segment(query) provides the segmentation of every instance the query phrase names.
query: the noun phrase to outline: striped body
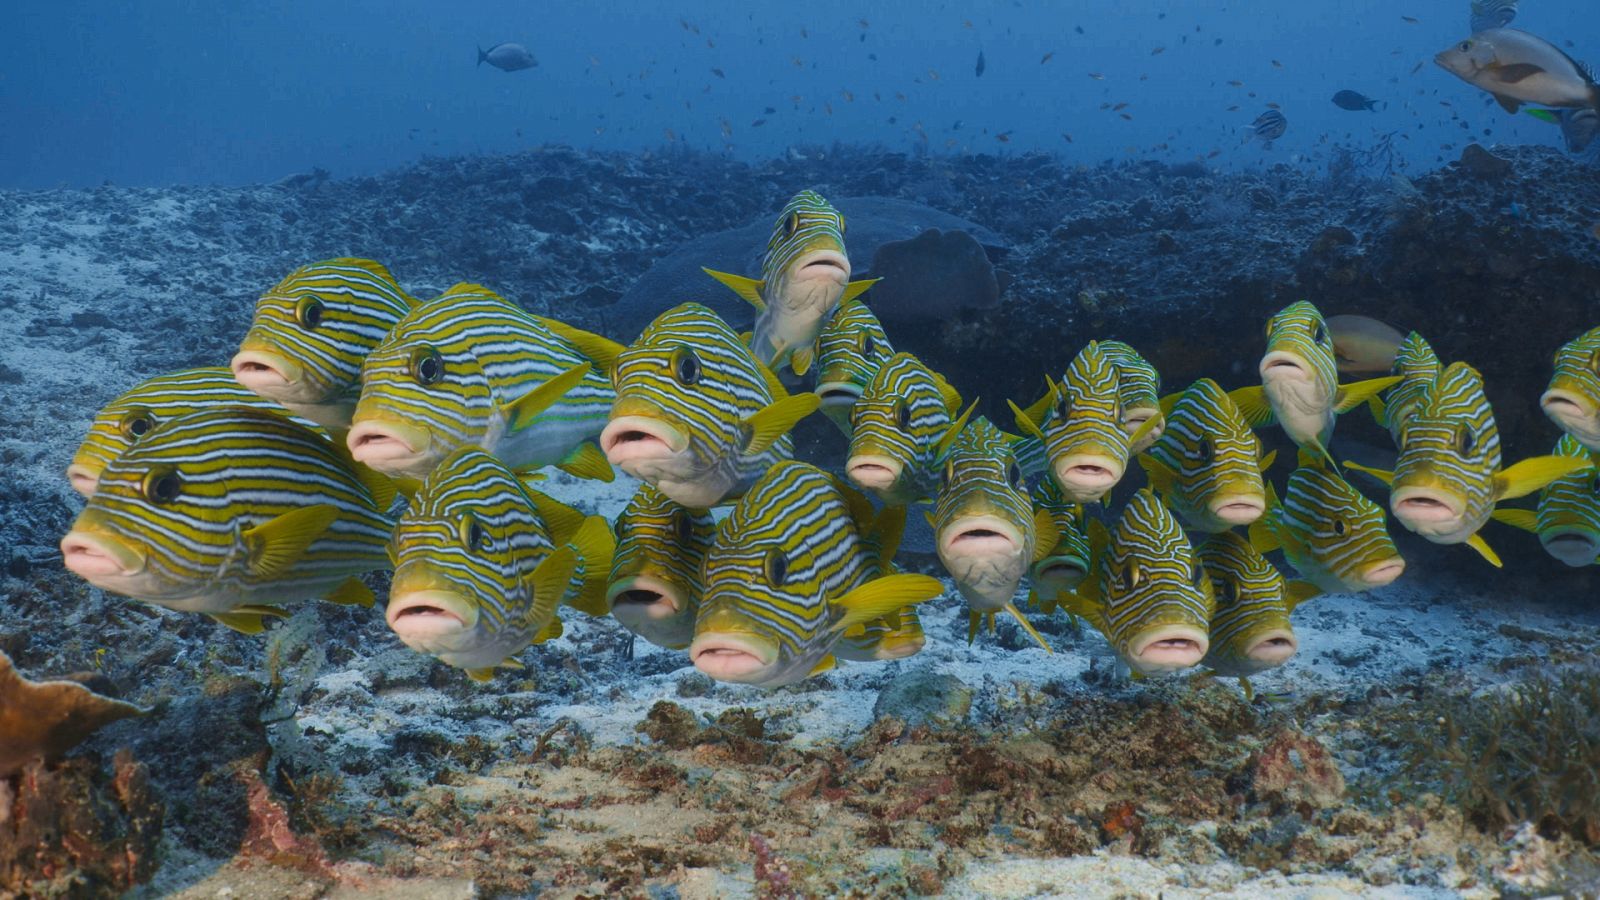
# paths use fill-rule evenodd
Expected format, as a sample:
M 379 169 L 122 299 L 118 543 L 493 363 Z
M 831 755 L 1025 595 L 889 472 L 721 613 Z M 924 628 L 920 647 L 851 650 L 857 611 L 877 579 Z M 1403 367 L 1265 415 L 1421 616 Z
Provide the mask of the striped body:
M 67 474 L 74 488 L 86 497 L 92 495 L 99 476 L 104 467 L 161 423 L 180 416 L 222 406 L 252 407 L 288 415 L 283 407 L 244 388 L 235 379 L 231 370 L 223 366 L 184 370 L 147 379 L 114 399 L 97 414 L 69 466 Z
M 305 266 L 292 273 L 258 299 L 251 326 L 231 364 L 238 383 L 310 420 L 332 428 L 348 428 L 360 391 L 361 362 L 416 303 L 381 264 L 365 259 L 341 258 Z
M 945 459 L 945 478 L 936 499 L 932 520 L 938 557 L 972 609 L 980 613 L 1001 610 L 1010 605 L 1021 581 L 1034 560 L 1036 535 L 1031 499 L 1010 447 L 1010 439 L 984 417 L 978 417 L 964 428 Z
M 1356 592 L 1370 590 L 1391 583 L 1404 572 L 1405 563 L 1387 529 L 1384 510 L 1325 465 L 1321 459 L 1302 452 L 1300 465 L 1289 477 L 1281 503 L 1274 504 L 1251 533 L 1253 540 L 1264 528 L 1271 540 L 1256 543 L 1280 545 L 1287 562 L 1304 578 L 1326 592 Z
M 895 353 L 881 324 L 873 312 L 857 297 L 843 302 L 823 327 L 818 340 L 817 381 L 816 392 L 821 400 L 821 411 L 849 437 L 851 431 L 851 409 L 882 364 Z
M 601 432 L 615 394 L 604 373 L 574 345 L 519 308 L 479 285 L 461 284 L 408 313 L 363 363 L 361 396 L 348 442 L 356 459 L 386 473 L 421 478 L 457 449 L 471 446 L 489 452 L 514 469 L 564 463 Z M 547 383 L 579 366 L 590 366 L 578 383 L 519 426 L 516 405 Z
M 1267 325 L 1267 351 L 1259 365 L 1265 396 L 1274 416 L 1285 432 L 1298 445 L 1316 444 L 1325 448 L 1333 431 L 1338 387 L 1337 366 L 1332 336 L 1319 310 L 1309 302 L 1299 300 L 1273 316 Z
M 1553 376 L 1540 402 L 1547 416 L 1563 430 L 1591 450 L 1600 451 L 1600 326 L 1566 343 L 1555 355 Z
M 1410 530 L 1435 543 L 1449 544 L 1465 542 L 1488 521 L 1497 498 L 1494 476 L 1500 469 L 1502 461 L 1497 427 L 1478 371 L 1459 361 L 1445 368 L 1427 391 L 1415 413 L 1401 426 L 1401 446 L 1391 481 L 1390 507 L 1396 517 Z
M 1287 596 L 1285 579 L 1250 543 L 1233 531 L 1212 535 L 1195 550 L 1211 583 L 1216 605 L 1209 626 L 1210 648 L 1201 662 L 1222 676 L 1246 677 L 1284 664 L 1296 651 L 1298 646 L 1289 617 L 1295 602 Z
M 1034 488 L 1032 498 L 1034 507 L 1047 513 L 1055 524 L 1057 535 L 1056 543 L 1030 568 L 1035 604 L 1048 613 L 1055 611 L 1058 595 L 1073 591 L 1090 570 L 1090 556 L 1084 506 L 1066 500 L 1055 481 L 1043 478 Z
M 1541 493 L 1537 509 L 1536 528 L 1541 544 L 1552 557 L 1574 567 L 1593 565 L 1600 561 L 1600 478 L 1593 469 L 1568 475 L 1549 484 Z M 1553 452 L 1558 455 L 1588 459 L 1600 463 L 1600 455 L 1589 450 L 1570 434 L 1562 437 Z
M 1440 361 L 1427 341 L 1414 330 L 1400 343 L 1391 372 L 1402 379 L 1384 393 L 1381 405 L 1376 405 L 1374 410 L 1380 412 L 1375 417 L 1389 432 L 1397 448 L 1400 444 L 1400 436 L 1403 425 L 1417 410 L 1431 385 L 1442 369 Z
M 879 368 L 854 405 L 851 415 L 851 438 L 845 472 L 853 484 L 873 494 L 885 504 L 904 505 L 933 497 L 939 488 L 947 434 L 959 411 L 950 409 L 938 377 L 911 353 L 897 353 Z
M 827 318 L 833 313 L 844 295 L 851 272 L 843 237 L 845 224 L 844 217 L 817 192 L 806 190 L 797 193 L 779 213 L 761 265 L 763 308 L 754 325 L 750 346 L 759 360 L 776 370 L 788 364 L 795 351 L 811 351 Z
M 1123 428 L 1132 437 L 1150 418 L 1162 418 L 1160 403 L 1160 377 L 1155 368 L 1129 345 L 1119 341 L 1100 341 L 1099 350 L 1112 363 L 1118 372 Z M 1160 437 L 1164 426 L 1159 422 L 1144 433 L 1130 449 L 1135 454 L 1142 452 Z
M 775 463 L 792 455 L 792 439 L 786 435 L 759 452 L 749 452 L 750 436 L 745 424 L 773 402 L 776 383 L 727 324 L 705 306 L 689 302 L 660 314 L 618 358 L 613 376 L 617 397 L 601 442 L 610 463 L 657 488 L 674 501 L 701 510 L 740 496 L 758 476 Z
M 1052 474 L 1067 499 L 1079 503 L 1095 502 L 1105 496 L 1123 476 L 1130 451 L 1130 434 L 1124 429 L 1120 377 L 1110 358 L 1101 352 L 1096 342 L 1091 342 L 1072 360 L 1055 391 L 1055 403 L 1050 416 L 1043 426 L 1046 450 Z
M 278 414 L 254 408 L 224 407 L 169 419 L 104 468 L 97 490 L 61 544 L 67 566 L 103 589 L 181 611 L 220 615 L 260 604 L 276 606 L 327 595 L 352 575 L 387 567 L 386 545 L 392 525 L 357 472 L 325 437 Z M 320 527 L 284 528 L 308 515 L 320 519 Z
M 701 596 L 701 566 L 717 530 L 711 514 L 686 508 L 647 484 L 641 485 L 615 523 L 617 545 L 608 580 L 607 595 L 615 619 L 631 632 L 655 644 L 672 649 L 686 649 L 692 640 Z
M 1199 379 L 1184 392 L 1167 415 L 1165 433 L 1140 460 L 1163 499 L 1192 529 L 1218 533 L 1257 520 L 1266 508 L 1266 492 L 1262 475 L 1261 444 L 1229 396 L 1211 379 Z
M 525 487 L 503 462 L 476 448 L 461 448 L 448 456 L 426 476 L 396 528 L 393 540 L 396 566 L 386 617 L 391 628 L 411 649 L 437 658 L 450 665 L 485 674 L 531 645 L 562 633 L 556 613 L 558 604 L 576 600 L 587 578 L 594 576 L 594 562 L 574 554 L 575 563 L 542 582 L 538 574 L 561 544 L 538 504 L 551 502 Z M 602 519 L 596 521 L 601 532 L 610 533 Z

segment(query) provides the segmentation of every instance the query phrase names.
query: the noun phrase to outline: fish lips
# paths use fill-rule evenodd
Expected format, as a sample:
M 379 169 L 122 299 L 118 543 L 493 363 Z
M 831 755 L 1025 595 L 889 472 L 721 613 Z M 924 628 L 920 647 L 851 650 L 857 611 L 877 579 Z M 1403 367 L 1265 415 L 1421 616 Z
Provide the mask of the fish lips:
M 432 654 L 460 650 L 467 635 L 476 628 L 479 618 L 479 608 L 459 593 L 440 589 L 406 590 L 401 586 L 392 590 L 385 612 L 386 622 L 394 633 L 408 646 L 420 652 Z
M 1542 545 L 1549 555 L 1571 567 L 1583 567 L 1595 564 L 1600 556 L 1600 535 L 1589 529 L 1575 528 L 1553 528 L 1542 532 L 1539 536 Z
M 769 641 L 763 641 L 751 634 L 725 631 L 697 632 L 689 648 L 689 655 L 696 668 L 713 679 L 737 683 L 762 683 L 777 662 L 778 656 L 776 645 Z
M 266 348 L 246 346 L 232 357 L 230 366 L 236 380 L 243 386 L 261 396 L 281 402 L 300 403 L 315 403 L 325 399 L 324 392 L 307 380 L 305 368 L 281 354 Z
M 1381 587 L 1396 581 L 1404 571 L 1406 566 L 1404 559 L 1398 555 L 1361 566 L 1358 576 L 1365 589 Z
M 819 380 L 815 392 L 820 399 L 822 412 L 826 413 L 831 409 L 842 408 L 847 409 L 852 408 L 863 392 L 863 386 L 852 381 L 842 381 L 838 380 L 826 381 Z
M 1600 407 L 1581 393 L 1552 387 L 1540 397 L 1540 405 L 1547 416 L 1559 427 L 1570 434 L 1591 450 L 1600 449 Z
M 426 429 L 387 418 L 358 416 L 346 438 L 346 442 L 353 458 L 358 462 L 387 475 L 425 477 L 437 461 L 428 451 L 432 448 L 432 433 Z
M 888 490 L 894 486 L 903 472 L 903 466 L 899 461 L 881 454 L 860 454 L 849 457 L 846 466 L 846 474 L 850 481 L 862 489 L 875 492 Z
M 1077 503 L 1092 502 L 1100 498 L 1120 481 L 1125 469 L 1125 462 L 1104 455 L 1094 454 L 1069 454 L 1056 460 L 1053 466 L 1054 475 L 1065 499 Z
M 1208 508 L 1212 515 L 1230 527 L 1250 524 L 1259 519 L 1265 512 L 1265 497 L 1252 494 L 1235 493 L 1218 496 L 1210 501 Z
M 98 479 L 103 468 L 79 462 L 74 462 L 67 467 L 66 474 L 70 484 L 78 493 L 86 498 L 92 497 L 98 487 Z
M 938 550 L 940 557 L 954 560 L 968 558 L 1014 557 L 1021 554 L 1023 547 L 1023 535 L 1015 526 L 1001 518 L 989 515 L 959 517 L 945 525 L 938 533 Z
M 1037 587 L 1047 590 L 1063 591 L 1072 589 L 1086 577 L 1089 567 L 1087 561 L 1081 557 L 1066 555 L 1050 555 L 1035 563 L 1030 570 L 1030 576 Z
M 1128 644 L 1127 663 L 1134 670 L 1148 676 L 1167 674 L 1195 666 L 1202 660 L 1209 648 L 1209 638 L 1205 631 L 1192 625 L 1163 625 L 1151 628 L 1135 636 Z
M 1253 664 L 1261 669 L 1272 668 L 1283 665 L 1297 652 L 1298 642 L 1292 631 L 1286 628 L 1272 630 L 1253 639 L 1245 651 L 1245 656 Z
M 64 563 L 68 569 L 96 586 L 106 590 L 132 595 L 133 582 L 145 575 L 148 563 L 147 551 L 119 537 L 81 528 L 74 528 L 59 541 Z
M 611 418 L 601 433 L 599 443 L 609 462 L 635 477 L 644 477 L 640 474 L 642 467 L 680 457 L 688 450 L 689 439 L 686 433 L 658 416 L 624 415 Z
M 796 283 L 817 280 L 824 280 L 842 287 L 848 282 L 852 271 L 849 260 L 843 253 L 829 249 L 819 249 L 806 252 L 793 262 L 791 269 L 791 281 Z
M 653 575 L 641 574 L 614 580 L 608 585 L 606 597 L 614 617 L 632 630 L 631 622 L 651 623 L 671 618 L 681 614 L 687 605 L 688 592 L 683 586 Z
M 1298 355 L 1284 351 L 1271 351 L 1264 356 L 1259 365 L 1259 372 L 1264 384 L 1270 381 L 1292 380 L 1299 381 L 1309 381 L 1313 376 L 1310 366 Z
M 1391 511 L 1411 531 L 1425 537 L 1448 536 L 1457 531 L 1461 525 L 1465 514 L 1464 503 L 1460 498 L 1435 488 L 1416 486 L 1403 486 L 1398 484 L 1391 489 L 1390 501 Z

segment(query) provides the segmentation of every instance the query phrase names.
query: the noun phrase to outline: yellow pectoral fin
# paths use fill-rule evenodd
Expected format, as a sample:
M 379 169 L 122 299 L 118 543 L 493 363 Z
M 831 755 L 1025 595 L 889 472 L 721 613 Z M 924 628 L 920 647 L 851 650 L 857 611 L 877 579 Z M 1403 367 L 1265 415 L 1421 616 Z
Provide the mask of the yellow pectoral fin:
M 767 388 L 769 395 L 773 401 L 783 400 L 789 397 L 789 392 L 773 368 L 756 360 L 755 365 Z M 741 336 L 743 343 L 749 346 L 752 335 L 748 334 Z
M 1049 414 L 1056 401 L 1057 395 L 1057 386 L 1047 375 L 1047 390 L 1040 398 L 1021 411 L 1021 414 L 1025 416 L 1036 425 L 1041 426 Z
M 550 621 L 532 638 L 532 643 L 539 644 L 560 637 L 563 633 L 564 629 L 561 621 L 558 617 L 552 617 Z
M 568 544 L 583 565 L 583 577 L 575 596 L 567 601 L 568 605 L 591 616 L 598 617 L 608 615 L 611 611 L 606 592 L 612 560 L 615 549 L 615 535 L 605 518 L 598 516 L 590 516 Z
M 1266 515 L 1247 525 L 1247 537 L 1250 544 L 1257 552 L 1263 554 L 1279 548 L 1281 545 L 1273 527 L 1269 524 L 1268 519 L 1273 513 Z
M 1035 509 L 1033 516 L 1035 535 L 1035 544 L 1031 562 L 1036 563 L 1050 554 L 1055 547 L 1060 541 L 1061 536 L 1053 518 L 1047 510 L 1041 509 Z
M 765 452 L 799 421 L 820 407 L 820 398 L 814 393 L 802 393 L 793 395 L 769 404 L 761 410 L 747 418 L 744 423 L 751 430 L 751 437 L 744 450 L 745 454 L 753 455 Z
M 1074 591 L 1057 593 L 1056 601 L 1059 607 L 1086 620 L 1093 626 L 1104 633 L 1104 610 L 1099 602 Z M 1090 582 L 1094 576 L 1090 576 L 1085 582 Z
M 391 480 L 398 494 L 409 500 L 413 499 L 420 490 L 422 483 L 420 479 L 402 476 Z
M 530 426 L 537 417 L 583 380 L 593 368 L 593 364 L 587 361 L 578 364 L 554 376 L 516 400 L 502 406 L 502 412 L 511 431 L 520 431 Z
M 1368 399 L 1367 404 L 1369 410 L 1375 423 L 1381 427 L 1388 428 L 1386 405 L 1383 400 L 1377 396 L 1373 396 Z
M 1553 455 L 1525 459 L 1498 473 L 1494 477 L 1496 499 L 1512 499 L 1529 494 L 1565 476 L 1594 467 L 1594 462 L 1590 458 Z
M 1334 411 L 1341 414 L 1376 398 L 1379 393 L 1402 380 L 1402 376 L 1386 376 L 1338 386 Z
M 1466 543 L 1480 554 L 1486 560 L 1496 567 L 1501 568 L 1503 564 L 1499 557 L 1488 545 L 1478 532 L 1467 539 Z
M 1392 485 L 1394 475 L 1392 471 L 1378 469 L 1361 465 L 1347 460 L 1343 465 L 1347 469 L 1367 474 L 1379 479 L 1388 485 Z
M 243 532 L 243 539 L 249 551 L 252 570 L 261 577 L 273 578 L 284 574 L 302 557 L 306 550 L 338 518 L 338 508 L 330 504 L 316 504 L 287 512 Z
M 840 301 L 841 304 L 857 297 L 869 290 L 873 285 L 882 280 L 881 278 L 871 278 L 858 280 L 847 283 Z
M 790 367 L 796 375 L 803 376 L 810 370 L 814 357 L 813 348 L 807 347 L 792 351 L 790 358 Z
M 1301 467 L 1323 469 L 1328 458 L 1305 447 L 1297 447 L 1297 465 Z
M 1165 414 L 1160 415 L 1154 415 L 1144 421 L 1130 436 L 1129 441 L 1130 445 L 1135 445 L 1145 439 L 1149 433 L 1159 427 L 1163 427 L 1165 423 Z
M 1321 589 L 1311 582 L 1302 580 L 1287 581 L 1285 592 L 1285 604 L 1288 610 L 1292 611 L 1302 603 L 1323 593 Z
M 1019 431 L 1032 436 L 1040 440 L 1045 440 L 1044 433 L 1036 422 L 1023 410 L 1012 401 L 1008 399 L 1007 404 L 1012 411 Z
M 535 316 L 537 320 L 558 336 L 572 344 L 586 357 L 593 361 L 597 370 L 609 376 L 615 367 L 618 356 L 625 349 L 624 345 L 599 335 L 579 329 L 554 319 Z
M 473 681 L 479 683 L 487 683 L 493 680 L 495 672 L 495 667 L 484 667 L 486 668 L 464 669 L 465 674 Z
M 1262 386 L 1248 386 L 1228 393 L 1229 397 L 1239 409 L 1244 418 L 1251 427 L 1261 427 L 1274 421 L 1274 415 Z
M 704 272 L 731 289 L 737 294 L 755 307 L 759 311 L 766 310 L 766 304 L 762 296 L 764 281 L 702 267 Z
M 615 479 L 615 472 L 602 451 L 593 443 L 586 441 L 576 446 L 556 467 L 576 477 L 610 483 Z
M 281 618 L 288 614 L 280 610 L 275 610 L 271 613 L 255 612 L 245 612 L 237 610 L 232 612 L 208 614 L 210 618 L 231 629 L 241 633 L 254 635 L 262 633 L 265 629 L 265 617 Z
M 552 542 L 558 545 L 568 543 L 588 517 L 579 510 L 553 498 L 538 490 L 526 489 L 525 493 L 533 504 Z
M 834 655 L 830 653 L 824 656 L 809 673 L 807 677 L 814 676 L 826 672 L 836 667 L 836 661 Z
M 1172 469 L 1158 459 L 1147 454 L 1142 454 L 1135 458 L 1144 471 L 1151 487 L 1159 494 L 1164 495 L 1171 493 L 1176 480 L 1176 476 Z
M 375 596 L 371 589 L 357 577 L 352 576 L 344 581 L 332 592 L 324 598 L 327 602 L 339 605 L 356 606 L 366 608 L 374 607 Z
M 941 581 L 930 576 L 910 574 L 897 574 L 877 578 L 850 591 L 834 602 L 844 612 L 836 627 L 842 629 L 893 613 L 904 607 L 927 601 L 941 595 L 944 589 Z
M 1537 513 L 1532 510 L 1513 508 L 1500 508 L 1492 511 L 1491 516 L 1494 520 L 1531 533 L 1537 533 Z
M 533 602 L 525 621 L 539 625 L 541 629 L 555 616 L 558 605 L 566 595 L 579 561 L 576 552 L 568 545 L 553 551 L 526 577 L 533 594 Z
M 1161 412 L 1164 417 L 1169 417 L 1181 397 L 1183 392 L 1175 392 L 1159 398 L 1158 402 L 1158 406 Z
M 1264 474 L 1274 464 L 1278 450 L 1272 450 L 1260 459 L 1259 470 Z
M 1028 634 L 1048 653 L 1053 654 L 1053 650 L 1016 607 L 1008 602 L 1004 608 L 1019 624 L 1022 629 Z
M 942 461 L 945 456 L 955 444 L 979 402 L 975 398 L 965 411 L 955 420 L 951 422 L 935 446 L 934 451 L 934 459 Z
M 880 563 L 886 570 L 892 563 L 903 537 L 905 526 L 906 507 L 885 507 L 877 516 L 870 531 L 871 536 L 877 541 Z

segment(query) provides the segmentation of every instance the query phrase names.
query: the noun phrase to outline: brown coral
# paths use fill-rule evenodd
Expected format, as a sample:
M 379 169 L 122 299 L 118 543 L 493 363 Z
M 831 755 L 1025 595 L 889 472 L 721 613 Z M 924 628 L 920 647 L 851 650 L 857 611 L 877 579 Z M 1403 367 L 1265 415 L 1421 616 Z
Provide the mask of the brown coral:
M 17 672 L 9 656 L 0 651 L 0 738 L 0 779 L 17 773 L 32 759 L 42 757 L 47 761 L 56 760 L 100 728 L 114 721 L 147 713 L 144 708 L 97 694 L 76 680 L 30 681 Z

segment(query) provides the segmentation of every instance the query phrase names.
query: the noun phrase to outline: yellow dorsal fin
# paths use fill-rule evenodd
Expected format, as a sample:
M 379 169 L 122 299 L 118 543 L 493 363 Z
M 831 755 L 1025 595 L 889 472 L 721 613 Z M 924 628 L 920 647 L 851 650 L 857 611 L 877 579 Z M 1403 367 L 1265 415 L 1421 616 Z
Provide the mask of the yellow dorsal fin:
M 1323 593 L 1318 586 L 1311 582 L 1297 579 L 1288 581 L 1285 586 L 1284 602 L 1287 610 L 1292 611 L 1302 603 Z
M 796 375 L 803 376 L 810 370 L 814 357 L 814 350 L 809 346 L 791 351 L 789 362 L 790 368 Z
M 1377 397 L 1379 393 L 1402 380 L 1402 376 L 1385 376 L 1338 386 L 1334 409 L 1336 413 L 1342 414 Z
M 1046 509 L 1034 509 L 1033 516 L 1035 535 L 1035 545 L 1032 560 L 1035 564 L 1050 554 L 1060 540 L 1060 533 L 1053 518 Z
M 1053 650 L 1016 607 L 1013 603 L 1007 603 L 1003 609 L 1013 617 L 1024 631 L 1029 635 L 1048 653 L 1053 655 Z
M 558 545 L 569 543 L 573 536 L 584 523 L 587 517 L 581 511 L 554 498 L 540 491 L 529 489 L 525 488 L 525 492 L 537 511 L 553 544 Z
M 814 393 L 807 392 L 786 397 L 769 404 L 758 412 L 745 419 L 744 423 L 750 430 L 751 436 L 743 451 L 746 455 L 756 455 L 764 452 L 795 426 L 797 422 L 816 410 L 820 405 L 820 398 Z
M 1365 466 L 1353 462 L 1347 461 L 1343 465 L 1347 469 L 1367 474 L 1377 478 L 1387 484 L 1392 485 L 1393 477 L 1392 471 L 1383 470 Z
M 1047 389 L 1044 394 L 1037 400 L 1021 411 L 1035 426 L 1042 426 L 1058 396 L 1058 385 L 1046 374 Z
M 1170 493 L 1176 480 L 1176 475 L 1167 465 L 1158 459 L 1147 454 L 1141 454 L 1135 458 L 1144 471 L 1151 486 L 1158 493 L 1164 495 Z
M 598 617 L 608 615 L 610 610 L 606 589 L 616 544 L 614 534 L 606 519 L 600 516 L 589 516 L 568 543 L 583 565 L 583 579 L 574 596 L 566 601 L 568 605 L 591 616 Z
M 327 530 L 338 517 L 338 508 L 330 504 L 317 504 L 292 510 L 244 531 L 242 536 L 249 553 L 252 569 L 259 577 L 274 578 L 287 572 L 303 555 L 308 547 Z
M 354 606 L 366 608 L 374 607 L 375 596 L 372 590 L 357 577 L 352 576 L 344 581 L 333 591 L 324 597 L 325 601 L 339 605 Z
M 960 394 L 955 387 L 948 382 L 942 375 L 936 372 L 932 372 L 935 383 L 943 401 L 947 413 L 953 415 L 961 408 L 962 399 Z
M 529 427 L 537 417 L 583 380 L 593 368 L 593 363 L 584 361 L 552 377 L 515 400 L 503 406 L 502 411 L 511 431 L 519 431 Z
M 551 552 L 526 578 L 533 593 L 533 601 L 525 617 L 525 622 L 540 629 L 555 615 L 557 608 L 567 593 L 579 561 L 576 551 L 570 546 L 562 546 Z
M 557 468 L 576 477 L 608 483 L 614 480 L 615 472 L 604 454 L 595 443 L 584 441 L 575 447 L 557 464 Z
M 1513 508 L 1500 508 L 1492 511 L 1491 518 L 1497 521 L 1528 532 L 1537 533 L 1537 513 L 1532 510 Z
M 934 460 L 942 460 L 946 456 L 957 441 L 978 404 L 976 397 L 967 408 L 956 420 L 952 421 L 934 448 Z
M 868 279 L 862 279 L 850 282 L 846 285 L 840 301 L 841 304 L 860 296 L 882 279 L 877 277 Z
M 1565 476 L 1594 467 L 1594 462 L 1589 458 L 1558 455 L 1550 455 L 1526 458 L 1494 475 L 1495 499 L 1514 499 L 1536 491 Z
M 894 574 L 880 577 L 858 586 L 833 602 L 843 612 L 835 627 L 841 630 L 888 615 L 902 608 L 938 597 L 943 593 L 943 584 L 936 578 L 924 575 L 906 574 Z
M 1235 404 L 1248 424 L 1254 428 L 1263 426 L 1274 421 L 1274 415 L 1265 394 L 1263 386 L 1247 386 L 1227 393 L 1227 395 Z M 1166 407 L 1163 399 L 1163 412 L 1169 412 Z
M 807 677 L 818 675 L 835 668 L 836 662 L 834 655 L 830 653 L 823 656 L 815 666 L 810 671 Z
M 1129 440 L 1130 445 L 1138 444 L 1153 430 L 1164 425 L 1165 421 L 1165 414 L 1153 415 L 1148 418 L 1130 435 Z
M 596 370 L 608 376 L 614 371 L 617 359 L 626 346 L 601 335 L 579 329 L 558 320 L 542 317 L 534 317 L 542 324 L 559 337 L 574 345 L 582 354 L 593 362 Z
M 1476 551 L 1486 560 L 1499 569 L 1504 566 L 1497 554 L 1492 550 L 1479 533 L 1475 533 L 1467 539 L 1466 543 Z
M 737 294 L 751 304 L 759 311 L 765 311 L 766 303 L 762 296 L 764 281 L 702 267 L 704 272 L 731 289 Z
M 1263 474 L 1270 469 L 1275 461 L 1277 453 L 1276 448 L 1261 458 L 1259 468 Z
M 1045 440 L 1045 434 L 1039 426 L 1024 410 L 1020 408 L 1012 401 L 1008 399 L 1006 404 L 1012 410 L 1018 430 L 1041 441 Z

